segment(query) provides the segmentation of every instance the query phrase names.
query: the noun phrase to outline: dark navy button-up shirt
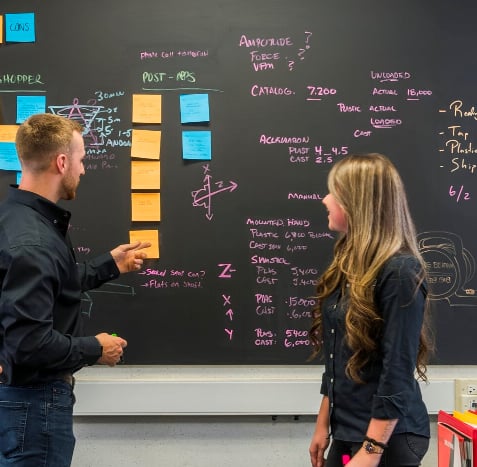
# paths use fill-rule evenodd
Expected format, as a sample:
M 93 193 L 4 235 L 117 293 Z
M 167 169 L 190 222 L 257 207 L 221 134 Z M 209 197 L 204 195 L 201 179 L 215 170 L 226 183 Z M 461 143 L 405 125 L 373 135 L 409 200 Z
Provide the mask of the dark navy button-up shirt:
M 46 199 L 31 192 L 10 187 L 7 199 L 0 206 L 0 364 L 3 368 L 0 381 L 6 384 L 17 385 L 46 381 L 66 373 L 73 373 L 85 365 L 94 364 L 101 355 L 101 347 L 96 337 L 82 337 L 81 293 L 119 276 L 119 270 L 109 252 L 90 262 L 77 264 L 67 236 L 70 213 Z
M 399 419 L 394 434 L 407 432 L 429 437 L 429 418 L 415 374 L 419 340 L 423 320 L 426 285 L 422 284 L 416 291 L 416 275 L 420 270 L 420 265 L 415 257 L 406 255 L 399 255 L 390 259 L 385 265 L 377 278 L 374 295 L 377 309 L 383 320 L 381 334 L 376 337 L 378 341 L 378 349 L 363 369 L 361 375 L 365 384 L 356 383 L 346 376 L 345 367 L 352 353 L 345 341 L 346 296 L 340 301 L 340 290 L 336 291 L 324 300 L 322 308 L 325 370 L 322 383 L 321 393 L 329 397 L 330 405 L 330 426 L 334 439 L 351 442 L 362 442 L 371 418 L 384 419 Z

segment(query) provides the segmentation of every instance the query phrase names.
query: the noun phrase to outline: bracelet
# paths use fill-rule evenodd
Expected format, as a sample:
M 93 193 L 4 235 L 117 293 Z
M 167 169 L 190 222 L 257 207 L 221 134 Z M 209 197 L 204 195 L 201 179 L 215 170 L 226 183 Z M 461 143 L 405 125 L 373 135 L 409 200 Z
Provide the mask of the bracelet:
M 363 440 L 371 443 L 377 446 L 383 448 L 381 449 L 385 449 L 389 446 L 387 444 L 379 442 L 374 439 L 367 436 L 365 436 Z

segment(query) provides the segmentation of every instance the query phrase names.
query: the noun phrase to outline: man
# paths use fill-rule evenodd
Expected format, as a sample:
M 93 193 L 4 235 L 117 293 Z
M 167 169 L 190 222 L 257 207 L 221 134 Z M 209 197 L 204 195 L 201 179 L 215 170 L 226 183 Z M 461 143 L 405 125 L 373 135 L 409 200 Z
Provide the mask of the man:
M 83 162 L 85 152 L 81 125 L 71 120 L 51 114 L 39 114 L 30 117 L 17 130 L 16 145 L 22 169 L 21 185 L 10 187 L 7 198 L 0 206 L 0 466 L 45 467 L 70 466 L 75 442 L 72 429 L 73 393 L 73 374 L 84 366 L 98 363 L 114 366 L 120 359 L 127 342 L 120 337 L 103 333 L 93 336 L 82 336 L 80 305 L 82 292 L 97 287 L 123 273 L 140 269 L 146 255 L 142 250 L 149 247 L 149 242 L 121 245 L 94 260 L 80 264 L 76 263 L 68 234 L 70 213 L 57 205 L 58 200 L 74 200 L 81 175 L 85 173 Z

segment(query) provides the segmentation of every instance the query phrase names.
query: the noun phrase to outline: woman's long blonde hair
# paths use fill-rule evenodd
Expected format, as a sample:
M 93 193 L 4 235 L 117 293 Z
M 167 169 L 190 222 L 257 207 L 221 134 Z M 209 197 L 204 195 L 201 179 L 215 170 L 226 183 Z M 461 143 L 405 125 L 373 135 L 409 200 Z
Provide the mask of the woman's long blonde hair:
M 334 246 L 334 257 L 330 265 L 319 279 L 317 285 L 317 305 L 310 333 L 310 337 L 314 346 L 314 357 L 322 348 L 322 318 L 320 306 L 323 300 L 339 287 L 344 287 L 347 283 L 347 310 L 345 323 L 347 343 L 353 353 L 347 364 L 346 371 L 347 375 L 357 382 L 361 382 L 360 371 L 377 349 L 378 344 L 376 338 L 383 323 L 374 302 L 374 285 L 378 274 L 386 261 L 398 252 L 411 254 L 420 260 L 422 273 L 416 280 L 416 290 L 425 278 L 425 265 L 418 248 L 415 228 L 410 213 L 402 180 L 395 167 L 388 158 L 380 154 L 351 155 L 335 163 L 328 176 L 328 185 L 329 191 L 344 209 L 347 219 L 347 233 L 341 235 Z M 416 368 L 419 379 L 428 380 L 425 375 L 427 359 L 432 347 L 432 341 L 429 330 L 428 303 L 426 298 L 424 323 L 421 333 Z

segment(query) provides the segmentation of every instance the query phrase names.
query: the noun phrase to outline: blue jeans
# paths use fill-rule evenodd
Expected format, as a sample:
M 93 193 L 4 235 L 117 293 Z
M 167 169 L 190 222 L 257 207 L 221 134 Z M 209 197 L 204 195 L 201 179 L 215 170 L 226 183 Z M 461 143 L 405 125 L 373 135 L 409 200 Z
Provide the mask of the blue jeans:
M 427 451 L 429 446 L 429 438 L 409 433 L 398 434 L 392 435 L 388 442 L 388 446 L 383 453 L 378 467 L 418 467 Z M 337 440 L 333 440 L 325 464 L 326 467 L 343 467 L 342 455 L 345 454 L 352 456 L 361 448 L 362 443 L 345 442 Z M 374 454 L 368 454 L 371 456 L 378 456 Z
M 46 383 L 24 386 L 8 386 L 0 383 L 0 466 L 35 467 L 68 467 L 71 463 L 75 442 L 73 431 L 73 412 L 74 398 L 72 386 L 65 381 L 54 381 Z

